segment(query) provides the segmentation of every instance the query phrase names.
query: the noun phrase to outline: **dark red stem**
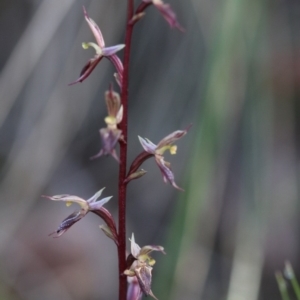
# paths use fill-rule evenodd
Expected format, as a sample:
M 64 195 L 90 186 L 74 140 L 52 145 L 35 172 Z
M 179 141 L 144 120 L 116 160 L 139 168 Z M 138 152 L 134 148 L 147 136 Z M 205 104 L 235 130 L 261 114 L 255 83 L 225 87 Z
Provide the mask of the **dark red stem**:
M 143 12 L 148 6 L 152 5 L 152 2 L 141 2 L 141 3 L 138 7 L 136 11 L 136 14 Z
M 133 27 L 133 25 L 129 23 L 133 16 L 134 10 L 134 5 L 133 0 L 128 0 L 127 22 L 126 26 L 125 49 L 123 63 L 124 67 L 123 74 L 122 91 L 121 98 L 123 106 L 123 119 L 120 125 L 120 129 L 122 130 L 123 139 L 120 143 L 120 158 L 119 181 L 118 185 L 119 189 L 119 227 L 118 238 L 119 244 L 118 248 L 119 268 L 119 300 L 126 300 L 127 288 L 127 277 L 122 274 L 126 268 L 126 185 L 125 180 L 126 176 L 127 156 L 127 137 L 128 115 L 128 96 L 129 74 L 129 66 L 131 42 Z

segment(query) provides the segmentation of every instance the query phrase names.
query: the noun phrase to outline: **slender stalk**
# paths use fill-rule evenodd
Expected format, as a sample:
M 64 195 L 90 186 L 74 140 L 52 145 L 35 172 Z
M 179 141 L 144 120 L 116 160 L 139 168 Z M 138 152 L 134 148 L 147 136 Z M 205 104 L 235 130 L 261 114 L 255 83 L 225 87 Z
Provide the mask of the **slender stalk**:
M 285 281 L 281 272 L 276 272 L 275 275 L 278 285 L 282 300 L 290 300 L 290 298 L 288 294 L 287 289 L 286 281 Z
M 148 6 L 152 5 L 152 2 L 146 3 L 147 2 L 142 2 L 138 8 L 137 7 L 136 14 L 143 12 Z
M 298 300 L 300 300 L 300 291 L 299 284 L 296 277 L 293 277 L 291 280 L 292 286 Z
M 291 266 L 290 262 L 286 262 L 285 265 L 285 271 L 284 271 L 286 276 L 291 282 L 294 292 L 297 298 L 297 300 L 300 300 L 300 287 L 297 279 L 294 272 L 292 265 Z
M 123 106 L 123 119 L 120 125 L 124 139 L 124 141 L 120 143 L 120 154 L 119 185 L 119 225 L 118 240 L 119 244 L 118 248 L 119 268 L 119 300 L 126 300 L 127 288 L 127 277 L 122 275 L 126 267 L 126 188 L 127 184 L 124 182 L 126 177 L 127 155 L 127 137 L 128 115 L 128 95 L 129 73 L 129 65 L 130 55 L 131 41 L 133 26 L 130 22 L 133 16 L 133 11 L 134 7 L 133 0 L 128 0 L 127 24 L 126 26 L 125 49 L 124 57 L 123 61 L 124 69 L 123 74 L 122 91 L 121 98 Z

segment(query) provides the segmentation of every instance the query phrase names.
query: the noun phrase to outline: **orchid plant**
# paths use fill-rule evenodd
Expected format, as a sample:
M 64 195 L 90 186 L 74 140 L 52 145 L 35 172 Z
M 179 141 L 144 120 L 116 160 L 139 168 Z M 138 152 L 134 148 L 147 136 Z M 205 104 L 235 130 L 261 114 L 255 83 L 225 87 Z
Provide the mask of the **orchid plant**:
M 151 289 L 152 271 L 155 261 L 149 254 L 154 250 L 165 254 L 163 246 L 151 245 L 140 248 L 135 241 L 134 233 L 131 237 L 131 251 L 126 256 L 126 194 L 127 186 L 131 180 L 137 179 L 146 174 L 146 171 L 140 168 L 144 161 L 154 156 L 155 161 L 161 172 L 164 181 L 171 184 L 176 189 L 183 191 L 175 182 L 175 178 L 169 162 L 165 161 L 164 154 L 168 149 L 171 154 L 176 154 L 177 147 L 173 144 L 188 132 L 189 128 L 175 131 L 162 139 L 157 145 L 145 138 L 138 137 L 143 150 L 133 161 L 127 173 L 127 155 L 128 141 L 127 137 L 128 107 L 129 61 L 133 28 L 144 16 L 147 8 L 152 5 L 158 10 L 171 27 L 184 31 L 183 27 L 178 22 L 175 14 L 170 5 L 160 0 L 142 0 L 135 10 L 133 0 L 128 0 L 128 6 L 125 43 L 106 47 L 100 28 L 89 16 L 85 8 L 83 8 L 84 17 L 97 43 L 92 42 L 82 43 L 83 49 L 94 48 L 96 53 L 84 66 L 78 78 L 71 85 L 82 82 L 88 78 L 92 72 L 105 56 L 114 66 L 116 71 L 114 76 L 120 90 L 120 94 L 113 90 L 112 83 L 105 95 L 105 99 L 107 108 L 106 127 L 99 130 L 102 146 L 101 150 L 92 159 L 110 155 L 116 160 L 119 166 L 118 195 L 118 228 L 111 213 L 103 207 L 112 197 L 106 197 L 98 200 L 101 196 L 104 188 L 87 200 L 77 196 L 67 194 L 43 197 L 55 201 L 65 202 L 67 206 L 77 204 L 81 207 L 63 220 L 55 232 L 49 234 L 58 237 L 64 234 L 67 230 L 90 212 L 96 214 L 104 220 L 105 224 L 100 227 L 107 237 L 113 240 L 117 247 L 119 264 L 119 300 L 140 300 L 143 294 L 156 299 Z M 125 47 L 123 62 L 116 54 Z M 119 157 L 116 149 L 119 143 Z

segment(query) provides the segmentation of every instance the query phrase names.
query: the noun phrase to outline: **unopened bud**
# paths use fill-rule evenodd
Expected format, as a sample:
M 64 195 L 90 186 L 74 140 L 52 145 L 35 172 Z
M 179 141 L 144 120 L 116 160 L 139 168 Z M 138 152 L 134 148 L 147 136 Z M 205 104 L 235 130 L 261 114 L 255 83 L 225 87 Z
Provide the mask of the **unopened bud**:
M 110 228 L 106 225 L 101 225 L 99 226 L 102 231 L 103 231 L 105 235 L 111 239 L 116 242 L 115 238 Z
M 145 12 L 141 12 L 139 13 L 134 15 L 131 20 L 130 23 L 131 24 L 133 24 L 140 20 L 141 18 L 145 16 Z
M 148 172 L 142 169 L 139 170 L 131 174 L 126 178 L 124 182 L 126 183 L 134 179 L 137 179 L 141 177 L 147 173 Z

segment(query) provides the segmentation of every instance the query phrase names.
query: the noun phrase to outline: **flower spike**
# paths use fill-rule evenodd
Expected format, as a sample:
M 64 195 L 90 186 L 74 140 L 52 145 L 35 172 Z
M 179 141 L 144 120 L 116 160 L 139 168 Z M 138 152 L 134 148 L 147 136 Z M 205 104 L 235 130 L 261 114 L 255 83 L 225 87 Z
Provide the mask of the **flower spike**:
M 96 53 L 94 57 L 89 60 L 83 68 L 78 79 L 68 85 L 72 85 L 77 83 L 82 82 L 87 78 L 99 63 L 102 59 L 104 57 L 108 58 L 114 65 L 120 78 L 122 78 L 123 74 L 123 67 L 122 63 L 115 53 L 121 50 L 126 46 L 123 44 L 121 44 L 109 47 L 105 47 L 105 42 L 102 35 L 101 31 L 97 24 L 89 17 L 85 8 L 83 6 L 84 15 L 87 22 L 92 32 L 97 43 L 90 42 L 88 43 L 83 43 L 82 46 L 85 50 L 91 47 L 94 48 Z

